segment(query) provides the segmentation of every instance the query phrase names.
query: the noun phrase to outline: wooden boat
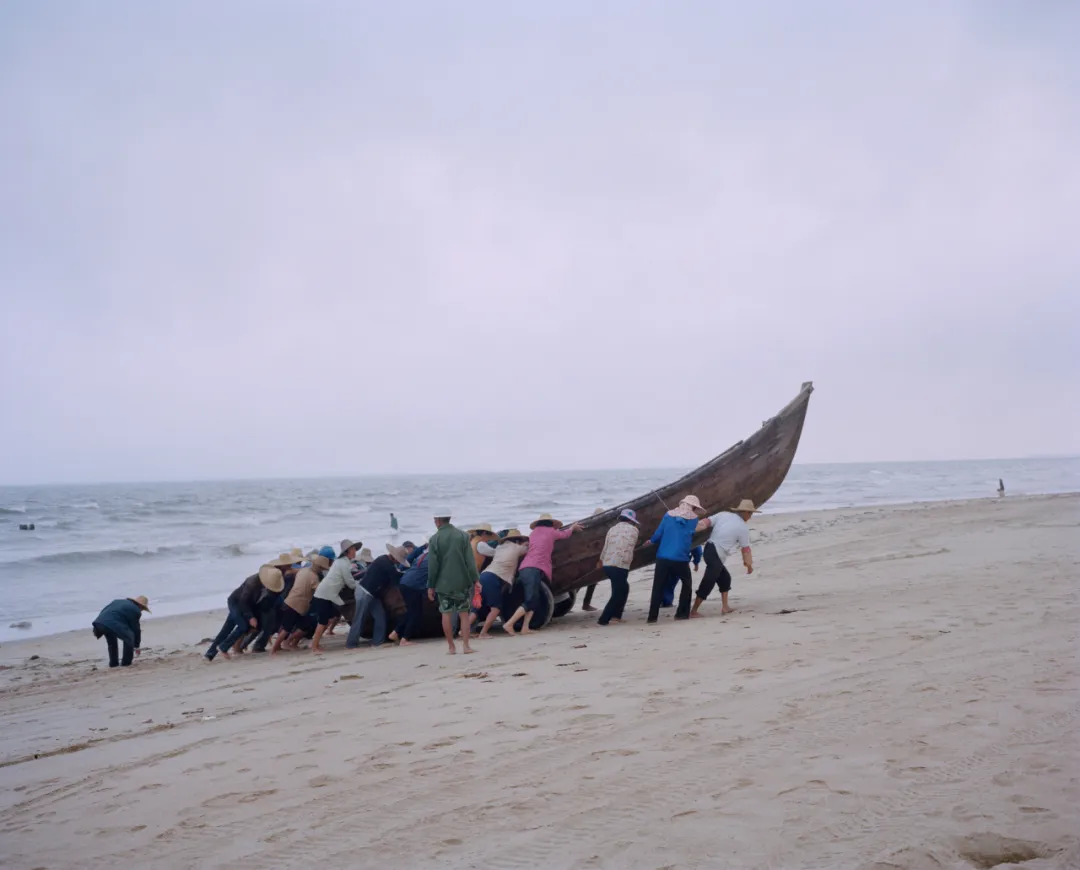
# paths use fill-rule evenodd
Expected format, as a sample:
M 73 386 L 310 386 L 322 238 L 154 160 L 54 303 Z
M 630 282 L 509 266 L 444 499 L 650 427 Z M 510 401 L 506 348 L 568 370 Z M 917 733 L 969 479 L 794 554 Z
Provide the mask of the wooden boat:
M 621 511 L 628 508 L 636 512 L 642 531 L 641 541 L 646 541 L 659 524 L 665 512 L 675 507 L 685 495 L 695 494 L 709 515 L 731 508 L 747 497 L 760 507 L 773 496 L 787 476 L 798 446 L 813 385 L 806 381 L 797 396 L 753 434 L 710 461 L 668 485 L 600 513 L 578 521 L 583 530 L 556 544 L 553 554 L 553 566 L 551 612 L 555 618 L 572 610 L 575 592 L 581 588 L 607 579 L 597 564 L 607 532 L 617 520 Z M 646 566 L 655 560 L 655 547 L 638 547 L 631 568 Z M 537 628 L 550 620 L 539 613 L 532 622 Z M 512 597 L 514 606 L 520 603 L 520 591 Z M 708 535 L 702 534 L 698 543 Z
M 813 385 L 806 381 L 797 396 L 775 416 L 764 422 L 759 430 L 713 459 L 670 484 L 577 522 L 584 528 L 571 537 L 557 543 L 553 552 L 553 576 L 549 587 L 545 586 L 542 609 L 534 615 L 530 627 L 539 628 L 572 610 L 577 589 L 607 579 L 597 564 L 607 532 L 617 520 L 621 511 L 628 508 L 636 512 L 642 531 L 641 541 L 646 541 L 669 508 L 675 507 L 685 495 L 695 494 L 709 515 L 731 508 L 747 497 L 760 507 L 773 496 L 786 477 L 797 450 Z M 438 613 L 434 608 L 426 608 L 422 634 L 433 637 L 440 633 Z M 655 561 L 655 547 L 638 547 L 631 568 L 643 567 Z M 404 605 L 395 587 L 384 600 L 388 609 L 400 614 Z M 521 588 L 516 584 L 506 603 L 510 612 L 521 603 Z M 698 536 L 698 544 L 708 536 L 706 532 Z

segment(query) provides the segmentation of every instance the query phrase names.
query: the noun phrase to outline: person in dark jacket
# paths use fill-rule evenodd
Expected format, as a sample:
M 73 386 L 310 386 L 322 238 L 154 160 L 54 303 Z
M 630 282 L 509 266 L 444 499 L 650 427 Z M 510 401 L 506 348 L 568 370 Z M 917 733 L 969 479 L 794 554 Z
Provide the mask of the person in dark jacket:
M 141 645 L 141 616 L 144 611 L 149 612 L 148 600 L 144 595 L 129 599 L 118 599 L 113 601 L 102 610 L 92 624 L 94 636 L 98 638 L 105 637 L 108 647 L 109 667 L 130 666 L 133 660 L 133 656 L 139 653 Z M 119 655 L 119 645 L 122 641 L 123 647 L 123 659 Z
M 278 558 L 268 564 L 281 570 L 284 584 L 282 591 L 276 594 L 265 588 L 256 606 L 256 615 L 258 622 L 258 632 L 249 632 L 236 646 L 235 652 L 244 653 L 251 644 L 254 652 L 266 652 L 267 644 L 280 627 L 281 609 L 285 598 L 291 590 L 301 566 L 303 558 L 302 551 L 296 549 L 289 553 L 281 553 Z
M 426 597 L 428 581 L 428 564 L 426 550 L 415 557 L 411 552 L 412 567 L 400 578 L 399 588 L 406 607 L 405 614 L 389 637 L 391 641 L 404 645 L 410 645 L 413 639 L 420 631 L 423 614 L 424 601 Z
M 388 554 L 375 558 L 368 566 L 357 586 L 355 611 L 346 642 L 346 648 L 355 650 L 359 645 L 362 625 L 368 615 L 372 616 L 374 625 L 371 641 L 371 647 L 380 646 L 387 638 L 387 617 L 386 610 L 382 602 L 382 595 L 389 587 L 398 583 L 400 578 L 399 565 L 408 568 L 408 552 L 402 547 L 387 544 Z
M 212 662 L 219 651 L 226 658 L 230 658 L 229 648 L 249 630 L 258 627 L 256 607 L 264 589 L 276 594 L 281 592 L 284 587 L 283 577 L 280 570 L 269 565 L 263 565 L 258 573 L 249 577 L 236 589 L 230 594 L 227 600 L 228 614 L 222 628 L 205 654 L 205 658 Z

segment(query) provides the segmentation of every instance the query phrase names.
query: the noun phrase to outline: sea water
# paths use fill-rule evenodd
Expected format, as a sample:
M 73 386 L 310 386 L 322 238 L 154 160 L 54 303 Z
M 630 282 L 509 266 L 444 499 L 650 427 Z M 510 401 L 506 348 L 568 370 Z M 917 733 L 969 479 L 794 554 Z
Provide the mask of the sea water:
M 227 594 L 264 561 L 296 546 L 308 550 L 349 537 L 382 554 L 387 542 L 421 541 L 433 532 L 432 511 L 450 509 L 458 525 L 489 521 L 495 529 L 526 526 L 544 511 L 569 522 L 642 495 L 683 475 L 688 469 L 377 477 L 329 480 L 295 480 L 0 487 L 0 641 L 87 627 L 102 606 L 115 597 L 149 596 L 155 616 L 222 608 Z M 1080 458 L 952 462 L 795 465 L 767 508 L 770 513 L 842 507 L 995 496 L 999 478 L 1004 478 L 1008 495 L 1080 491 Z M 401 529 L 391 533 L 389 512 L 396 513 Z M 31 523 L 35 531 L 21 531 L 18 525 Z M 29 629 L 9 626 L 30 621 Z

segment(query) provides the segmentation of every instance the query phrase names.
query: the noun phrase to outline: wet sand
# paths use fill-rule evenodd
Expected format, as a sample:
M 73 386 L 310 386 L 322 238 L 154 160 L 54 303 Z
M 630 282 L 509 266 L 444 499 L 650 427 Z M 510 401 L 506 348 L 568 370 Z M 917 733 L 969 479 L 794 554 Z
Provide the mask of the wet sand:
M 0 646 L 0 866 L 16 868 L 293 868 L 297 866 L 547 868 L 982 868 L 1024 860 L 1023 870 L 1080 867 L 1080 671 L 1078 667 L 1080 496 L 1070 495 L 764 516 L 752 522 L 756 571 L 747 578 L 734 558 L 733 615 L 721 617 L 718 594 L 704 606 L 705 619 L 675 623 L 666 609 L 658 626 L 646 627 L 647 583 L 633 583 L 626 624 L 602 628 L 580 610 L 529 637 L 476 641 L 477 655 L 448 657 L 442 642 L 346 653 L 343 633 L 329 640 L 325 657 L 296 653 L 204 663 L 201 642 L 220 626 L 221 613 L 145 620 L 143 655 L 130 670 L 105 668 L 105 645 L 87 631 Z

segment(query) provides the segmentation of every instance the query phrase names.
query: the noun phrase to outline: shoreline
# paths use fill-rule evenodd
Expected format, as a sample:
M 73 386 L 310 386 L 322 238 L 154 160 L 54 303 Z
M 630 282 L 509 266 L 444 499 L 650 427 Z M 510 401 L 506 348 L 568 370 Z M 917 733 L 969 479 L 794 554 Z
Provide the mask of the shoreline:
M 883 513 L 892 513 L 908 510 L 921 510 L 934 507 L 964 507 L 973 505 L 1015 503 L 1080 497 L 1080 492 L 1053 493 L 952 500 L 933 500 L 770 513 L 756 516 L 751 522 L 751 542 L 755 550 L 769 541 L 769 536 L 777 533 L 775 526 L 786 523 Z M 184 601 L 172 602 L 162 606 L 166 612 L 159 611 L 143 618 L 143 634 L 152 642 L 154 629 L 164 628 L 170 638 L 177 625 L 207 625 L 209 637 L 215 635 L 226 612 L 225 600 L 232 588 L 224 590 L 216 600 L 205 597 L 197 599 L 201 606 L 189 606 Z M 95 614 L 63 616 L 64 621 L 84 620 L 84 627 L 65 627 L 55 630 L 37 631 L 38 622 L 30 630 L 0 629 L 0 664 L 9 663 L 8 654 L 37 641 L 46 641 L 66 638 L 76 640 L 85 633 L 89 634 Z M 652 565 L 630 573 L 630 585 L 652 576 Z M 36 646 L 29 654 L 40 654 L 41 650 Z M 580 603 L 576 603 L 573 613 L 580 613 Z M 49 617 L 40 622 L 48 626 Z M 130 594 L 140 594 L 137 589 Z M 252 571 L 258 567 L 252 563 Z
M 4 645 L 0 667 L 0 865 L 67 870 L 116 865 L 178 870 L 303 866 L 316 851 L 332 867 L 391 853 L 399 867 L 550 867 L 556 870 L 651 870 L 663 866 L 905 868 L 996 866 L 1020 859 L 1044 870 L 1080 867 L 1080 707 L 1075 691 L 1080 682 L 1080 494 L 774 515 L 755 520 L 753 576 L 733 565 L 732 614 L 722 617 L 714 595 L 698 620 L 646 624 L 648 567 L 636 573 L 623 625 L 597 627 L 594 613 L 574 612 L 532 635 L 475 642 L 476 656 L 446 655 L 443 641 L 346 652 L 339 632 L 323 656 L 295 653 L 205 663 L 200 642 L 219 626 L 220 612 L 147 620 L 145 652 L 131 668 L 107 669 L 104 645 L 86 631 Z M 594 604 L 604 605 L 609 590 L 600 584 Z

